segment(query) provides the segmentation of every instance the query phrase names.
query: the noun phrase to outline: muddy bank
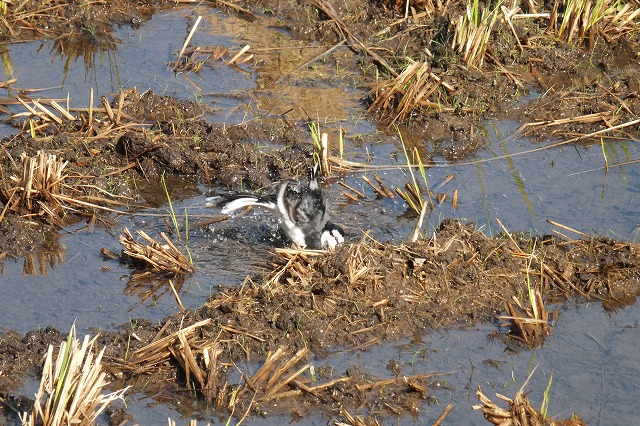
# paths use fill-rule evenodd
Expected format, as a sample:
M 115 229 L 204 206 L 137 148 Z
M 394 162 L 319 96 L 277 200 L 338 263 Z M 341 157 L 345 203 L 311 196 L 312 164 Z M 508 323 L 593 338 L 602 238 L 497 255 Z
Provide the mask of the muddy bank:
M 324 255 L 284 251 L 280 263 L 264 281 L 247 281 L 242 287 L 223 289 L 200 309 L 181 312 L 156 325 L 144 320 L 133 320 L 119 331 L 101 333 L 99 344 L 106 348 L 108 364 L 116 386 L 133 385 L 132 390 L 166 402 L 169 395 L 181 394 L 185 388 L 197 391 L 183 415 L 190 415 L 212 404 L 224 411 L 231 401 L 239 412 L 270 414 L 324 409 L 327 417 L 334 415 L 334 408 L 382 417 L 398 414 L 392 406 L 407 414 L 436 397 L 444 372 L 432 371 L 418 377 L 373 377 L 364 370 L 335 371 L 330 364 L 316 366 L 312 382 L 308 372 L 296 375 L 294 380 L 283 382 L 248 376 L 235 383 L 235 366 L 260 364 L 270 359 L 290 373 L 304 364 L 309 355 L 322 358 L 338 351 L 363 351 L 384 341 L 393 341 L 442 327 L 497 321 L 507 305 L 513 305 L 516 297 L 528 310 L 527 284 L 543 292 L 545 301 L 573 299 L 602 301 L 604 308 L 614 310 L 634 302 L 640 290 L 640 248 L 637 244 L 621 243 L 599 238 L 570 240 L 548 237 L 519 235 L 488 238 L 468 226 L 447 220 L 430 240 L 406 245 L 384 245 L 368 239 Z M 23 336 L 7 333 L 2 336 L 1 370 L 16 372 L 3 381 L 3 393 L 10 393 L 18 377 L 36 374 L 47 345 L 64 337 L 58 331 L 47 329 Z M 496 327 L 496 334 L 509 346 L 526 345 L 513 323 L 511 329 Z M 191 366 L 189 373 L 181 366 L 186 341 L 206 382 L 198 382 Z M 201 352 L 215 347 L 215 362 L 205 362 Z M 380 411 L 379 403 L 391 408 Z
M 490 117 L 516 117 L 525 124 L 529 135 L 555 139 L 581 136 L 587 140 L 595 140 L 589 134 L 600 131 L 608 137 L 623 134 L 638 136 L 638 124 L 625 126 L 623 131 L 615 127 L 633 121 L 639 114 L 640 67 L 637 5 L 634 1 L 617 9 L 608 3 L 600 9 L 572 15 L 563 2 L 548 2 L 542 5 L 524 4 L 509 8 L 480 3 L 474 10 L 461 1 L 447 2 L 411 1 L 407 2 L 352 0 L 337 2 L 315 0 L 292 2 L 245 2 L 219 4 L 221 12 L 236 16 L 250 25 L 262 21 L 294 38 L 316 46 L 328 46 L 325 51 L 300 66 L 309 69 L 320 61 L 332 68 L 353 70 L 362 77 L 355 85 L 371 89 L 363 104 L 383 128 L 397 122 L 430 129 L 432 142 L 452 141 L 463 151 L 469 146 L 477 146 L 483 137 L 476 131 L 478 124 Z M 61 53 L 78 58 L 92 48 L 116 49 L 117 42 L 112 35 L 114 26 L 140 26 L 156 12 L 176 6 L 170 2 L 115 2 L 82 6 L 52 0 L 45 9 L 32 2 L 8 7 L 3 34 L 8 42 L 47 38 L 56 40 Z M 180 68 L 187 75 L 231 59 L 234 54 L 219 46 L 190 46 L 181 59 Z M 244 62 L 243 66 L 273 66 L 268 58 L 265 63 Z M 332 53 L 346 50 L 352 55 L 336 57 Z M 287 71 L 279 78 L 290 79 Z
M 230 190 L 260 191 L 283 179 L 296 179 L 306 175 L 312 163 L 312 155 L 301 128 L 294 129 L 281 122 L 252 123 L 240 126 L 212 125 L 200 118 L 202 108 L 195 104 L 157 95 L 149 91 L 140 94 L 133 88 L 106 105 L 111 116 L 105 107 L 79 112 L 74 119 L 59 123 L 43 122 L 48 133 L 35 138 L 20 133 L 1 142 L 4 154 L 0 159 L 0 166 L 3 173 L 0 200 L 3 206 L 0 251 L 15 258 L 31 251 L 35 245 L 45 243 L 47 234 L 86 216 L 95 221 L 110 221 L 105 215 L 122 207 L 135 208 L 154 205 L 154 200 L 145 200 L 136 188 L 136 178 L 157 182 L 164 173 L 202 179 L 209 187 Z M 33 166 L 41 151 L 48 162 L 55 164 L 59 175 L 53 188 L 45 182 L 39 188 L 37 181 L 28 196 L 20 188 L 29 181 L 27 169 Z M 69 212 L 80 215 L 68 217 Z

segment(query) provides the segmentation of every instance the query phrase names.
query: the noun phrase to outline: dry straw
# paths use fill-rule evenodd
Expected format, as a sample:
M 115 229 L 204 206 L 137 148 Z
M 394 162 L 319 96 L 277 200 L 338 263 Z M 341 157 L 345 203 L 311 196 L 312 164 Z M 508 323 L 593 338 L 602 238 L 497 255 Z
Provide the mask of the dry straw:
M 447 92 L 452 93 L 456 90 L 440 77 L 432 72 L 430 65 L 426 62 L 411 62 L 401 74 L 379 84 L 374 91 L 375 98 L 368 111 L 379 110 L 383 118 L 388 121 L 390 125 L 398 121 L 404 121 L 413 111 L 424 109 L 439 111 L 453 111 L 454 107 L 447 107 L 440 102 L 441 98 L 446 98 Z
M 484 394 L 479 385 L 475 393 L 481 404 L 473 405 L 473 409 L 482 411 L 486 420 L 495 425 L 525 425 L 538 426 L 547 425 L 551 426 L 562 425 L 570 425 L 581 426 L 585 424 L 581 418 L 574 416 L 564 421 L 555 421 L 547 417 L 546 410 L 548 406 L 549 390 L 551 383 L 551 378 L 544 396 L 544 401 L 540 410 L 535 409 L 530 402 L 524 389 L 537 368 L 536 366 L 531 372 L 523 385 L 516 393 L 515 397 L 512 399 L 498 393 L 495 395 L 500 399 L 506 402 L 510 406 L 507 408 L 503 408 L 494 403 Z
M 579 38 L 587 37 L 589 46 L 593 47 L 596 38 L 600 36 L 610 42 L 637 29 L 637 24 L 633 24 L 640 15 L 640 8 L 633 9 L 632 3 L 613 2 L 609 0 L 568 0 L 564 5 L 564 10 L 560 26 L 557 31 L 557 35 L 569 42 Z M 554 19 L 558 12 L 560 2 L 556 2 L 552 15 Z M 555 22 L 552 18 L 551 26 L 555 26 Z
M 474 0 L 473 4 L 467 4 L 466 13 L 457 18 L 454 22 L 455 34 L 452 45 L 459 53 L 463 54 L 463 59 L 468 67 L 478 67 L 483 64 L 485 52 L 494 26 L 497 20 L 498 13 L 500 10 L 499 3 L 490 11 L 485 6 L 481 12 L 478 0 Z
M 41 150 L 37 152 L 36 157 L 31 157 L 24 152 L 20 156 L 21 164 L 22 168 L 20 177 L 16 176 L 10 178 L 17 185 L 7 191 L 10 193 L 9 209 L 16 211 L 25 209 L 29 212 L 34 212 L 34 210 L 38 210 L 39 202 L 49 203 L 53 210 L 56 210 L 59 204 L 55 197 L 61 193 L 61 185 L 66 177 L 63 172 L 68 163 L 54 155 Z M 14 195 L 18 195 L 17 199 Z
M 161 244 L 141 230 L 137 232 L 148 244 L 136 241 L 129 230 L 125 228 L 119 238 L 120 243 L 123 245 L 125 254 L 131 257 L 142 261 L 150 266 L 155 270 L 161 272 L 176 275 L 182 275 L 194 272 L 194 267 L 181 251 L 176 248 L 176 247 L 164 233 L 160 234 L 167 245 Z
M 75 336 L 75 326 L 73 326 L 68 337 L 67 341 L 61 343 L 58 353 L 54 361 L 54 347 L 50 345 L 46 356 L 39 388 L 36 397 L 32 413 L 24 413 L 20 416 L 23 426 L 46 426 L 69 425 L 85 426 L 94 425 L 97 418 L 111 402 L 122 398 L 128 387 L 108 394 L 102 393 L 108 383 L 101 363 L 104 352 L 104 348 L 95 356 L 94 351 L 94 344 L 98 336 L 91 339 L 86 335 L 81 345 Z
M 511 331 L 512 335 L 530 347 L 541 347 L 545 339 L 552 332 L 549 323 L 550 316 L 544 305 L 540 291 L 535 289 L 533 295 L 531 306 L 527 307 L 515 296 L 512 297 L 512 303 L 506 303 L 506 309 L 509 315 L 499 317 L 502 319 L 508 319 L 511 323 Z

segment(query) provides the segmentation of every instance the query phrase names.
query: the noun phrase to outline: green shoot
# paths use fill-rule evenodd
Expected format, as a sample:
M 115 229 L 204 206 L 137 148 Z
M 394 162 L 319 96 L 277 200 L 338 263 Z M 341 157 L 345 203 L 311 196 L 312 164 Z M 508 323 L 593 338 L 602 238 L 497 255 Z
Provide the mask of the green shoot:
M 188 238 L 189 226 L 188 211 L 186 207 L 184 208 L 185 226 L 185 242 L 188 242 L 189 236 Z
M 414 167 L 409 156 L 401 133 L 398 128 L 398 133 L 407 163 L 411 176 L 413 184 L 417 191 L 419 191 L 419 188 L 413 168 Z M 421 210 L 424 202 L 421 196 L 418 197 L 419 206 L 420 207 L 416 209 L 417 206 L 411 206 L 419 213 Z M 419 193 L 415 195 L 420 195 Z
M 164 172 L 161 176 L 161 183 L 167 200 L 168 206 L 168 211 L 170 215 L 173 226 L 179 242 L 182 240 L 179 224 L 177 218 L 169 192 L 164 175 Z M 185 234 L 184 232 L 185 245 L 184 247 L 187 253 L 189 260 L 190 265 L 193 266 L 194 265 L 192 255 L 189 248 L 187 244 L 188 242 L 189 225 L 188 212 L 186 206 L 184 210 L 185 224 Z
M 316 122 L 312 122 L 309 127 L 310 127 L 311 135 L 313 143 L 313 160 L 314 164 L 321 164 L 321 158 L 322 146 L 320 130 L 320 125 Z
M 65 385 L 68 372 L 69 365 L 71 353 L 72 345 L 74 341 L 75 331 L 75 324 L 74 324 L 67 338 L 66 347 L 65 345 L 63 356 L 60 373 L 57 379 L 57 384 L 56 389 L 53 400 L 53 405 L 56 406 L 59 404 L 59 397 L 60 397 L 63 385 Z
M 548 411 L 549 405 L 549 396 L 550 388 L 552 384 L 553 377 L 553 373 L 551 373 L 549 379 L 545 392 L 544 391 L 543 401 L 541 405 L 540 412 L 544 420 L 548 419 L 547 418 Z
M 71 425 L 87 426 L 96 424 L 96 420 L 111 402 L 117 399 L 122 399 L 128 387 L 109 394 L 101 393 L 107 385 L 106 374 L 101 363 L 104 353 L 104 348 L 96 354 L 93 348 L 98 336 L 91 339 L 87 335 L 81 343 L 75 338 L 75 325 L 73 325 L 66 341 L 61 342 L 59 349 L 54 357 L 54 346 L 50 344 L 44 360 L 40 382 L 32 412 L 18 413 L 23 425 L 42 425 L 46 426 Z
M 565 6 L 561 24 L 556 34 L 570 43 L 575 39 L 587 37 L 590 49 L 594 44 L 594 40 L 599 36 L 610 42 L 628 33 L 635 31 L 634 21 L 640 13 L 640 9 L 633 9 L 632 4 L 609 0 L 596 0 L 595 4 L 590 0 L 567 0 Z
M 164 172 L 161 176 L 161 183 L 165 193 L 168 203 L 168 210 L 175 230 L 179 241 L 181 239 L 180 234 L 179 224 L 178 223 L 176 214 L 173 207 L 171 199 L 165 179 Z
M 431 198 L 431 193 L 429 187 L 426 171 L 426 170 L 420 156 L 418 151 L 416 147 L 415 149 L 414 147 L 416 159 L 417 158 L 419 170 L 423 179 L 424 184 L 425 184 L 427 195 L 430 204 L 433 205 L 433 201 Z
M 192 255 L 189 248 L 187 244 L 189 240 L 189 226 L 188 211 L 186 207 L 185 207 L 184 211 L 185 221 L 185 249 L 189 258 L 189 261 L 192 266 L 194 265 Z
M 311 381 L 315 383 L 316 381 L 317 383 L 318 379 L 315 374 L 315 369 L 314 365 L 310 365 L 309 367 L 309 371 L 311 375 Z
M 459 17 L 454 22 L 454 34 L 453 46 L 457 52 L 463 54 L 463 59 L 468 67 L 474 67 L 482 65 L 487 45 L 492 31 L 497 19 L 501 4 L 500 0 L 490 12 L 486 6 L 480 11 L 479 0 L 473 0 L 473 4 L 467 4 L 466 13 Z

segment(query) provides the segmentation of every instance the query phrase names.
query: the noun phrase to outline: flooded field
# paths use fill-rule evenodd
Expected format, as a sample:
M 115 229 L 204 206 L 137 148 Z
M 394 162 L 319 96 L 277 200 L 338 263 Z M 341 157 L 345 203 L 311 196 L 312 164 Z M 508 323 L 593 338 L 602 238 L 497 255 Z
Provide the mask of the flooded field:
M 163 9 L 138 25 L 120 25 L 107 40 L 78 51 L 54 41 L 31 41 L 4 46 L 5 77 L 18 82 L 2 89 L 7 100 L 26 93 L 32 99 L 55 99 L 72 108 L 99 107 L 101 95 L 117 101 L 120 91 L 134 89 L 198 105 L 208 133 L 224 133 L 226 126 L 247 126 L 248 137 L 235 140 L 254 160 L 237 167 L 238 175 L 224 180 L 213 171 L 185 173 L 145 162 L 144 154 L 156 146 L 131 154 L 138 140 L 125 133 L 116 142 L 90 134 L 75 161 L 83 164 L 85 151 L 102 163 L 102 182 L 114 195 L 121 190 L 127 205 L 112 205 L 102 220 L 67 212 L 60 230 L 37 226 L 39 218 L 29 216 L 24 227 L 38 230 L 27 236 L 4 225 L 0 264 L 0 328 L 13 336 L 54 328 L 64 338 L 74 322 L 79 336 L 102 333 L 113 342 L 140 329 L 139 347 L 154 327 L 174 326 L 182 308 L 190 323 L 208 314 L 198 308 L 213 299 L 211 310 L 230 317 L 227 327 L 243 325 L 242 309 L 224 307 L 222 294 L 240 298 L 244 288 L 268 282 L 279 260 L 273 250 L 286 244 L 273 217 L 261 209 L 222 219 L 218 207 L 208 205 L 208 197 L 263 189 L 271 162 L 290 177 L 306 169 L 280 165 L 301 150 L 314 151 L 310 122 L 326 133 L 337 164 L 324 182 L 333 221 L 345 229 L 348 245 L 403 247 L 411 241 L 419 216 L 397 192 L 383 196 L 373 187 L 403 188 L 415 179 L 435 197 L 421 227 L 422 240 L 439 237 L 441 221 L 452 218 L 475 227 L 488 238 L 507 231 L 542 236 L 559 233 L 569 240 L 594 235 L 621 242 L 610 246 L 628 262 L 614 265 L 605 254 L 593 261 L 594 269 L 616 269 L 606 279 L 611 289 L 624 280 L 626 292 L 611 305 L 605 293 L 598 293 L 588 302 L 577 293 L 547 309 L 558 309 L 552 332 L 539 349 L 527 349 L 497 336 L 506 332 L 504 300 L 484 306 L 485 300 L 470 298 L 469 305 L 481 305 L 453 321 L 447 312 L 402 330 L 403 319 L 385 317 L 385 303 L 394 309 L 403 303 L 380 297 L 380 336 L 361 342 L 359 334 L 375 336 L 378 325 L 358 318 L 356 330 L 338 344 L 316 343 L 312 331 L 279 323 L 271 295 L 253 294 L 256 304 L 264 303 L 264 316 L 289 335 L 299 333 L 308 339 L 294 348 L 311 348 L 306 360 L 324 382 L 345 376 L 361 384 L 415 376 L 414 399 L 391 395 L 366 398 L 340 388 L 340 397 L 314 394 L 311 400 L 264 403 L 241 420 L 242 412 L 217 411 L 190 390 L 140 384 L 143 380 L 117 377 L 116 384 L 133 384 L 119 423 L 102 416 L 100 424 L 165 424 L 168 417 L 182 425 L 195 418 L 199 423 L 226 424 L 229 417 L 252 424 L 332 424 L 345 421 L 345 412 L 380 419 L 380 424 L 433 424 L 450 402 L 455 405 L 443 424 L 484 424 L 482 413 L 474 410 L 478 385 L 495 404 L 505 406 L 496 393 L 512 398 L 528 379 L 526 390 L 534 408 L 540 409 L 548 385 L 548 417 L 566 420 L 575 412 L 590 425 L 626 425 L 640 417 L 637 344 L 640 312 L 629 283 L 637 282 L 638 243 L 640 239 L 640 146 L 636 139 L 638 124 L 629 127 L 628 137 L 607 137 L 582 143 L 563 143 L 553 136 L 553 123 L 541 135 L 522 134 L 524 102 L 543 102 L 548 95 L 528 85 L 526 97 L 509 113 L 491 114 L 466 128 L 432 123 L 385 126 L 365 111 L 369 91 L 348 47 L 293 37 L 304 28 L 292 28 L 272 13 L 256 19 L 227 9 L 201 5 Z M 196 272 L 175 280 L 176 296 L 164 277 L 140 274 L 142 268 L 104 253 L 120 254 L 122 229 L 141 230 L 154 237 L 172 230 L 171 210 L 177 212 L 181 248 L 187 249 Z M 198 16 L 203 18 L 190 46 L 218 47 L 234 54 L 247 44 L 254 58 L 236 67 L 208 61 L 195 72 L 174 72 L 172 66 Z M 14 378 L 0 368 L 0 396 L 34 398 L 39 377 L 30 369 Z M 245 343 L 246 358 L 225 363 L 232 384 L 257 372 L 264 361 Z M 15 118 L 0 126 L 3 155 L 20 158 L 12 137 L 23 129 L 28 136 L 30 125 Z M 332 294 L 326 283 L 311 290 L 313 303 L 300 312 L 315 310 L 316 299 Z M 418 168 L 407 169 L 408 152 L 425 162 L 425 183 Z M 194 155 L 207 152 L 208 143 L 189 133 Z M 134 159 L 118 165 L 108 156 L 122 149 Z M 255 317 L 246 321 L 248 339 L 262 331 Z M 19 424 L 10 409 L 3 409 L 0 424 Z M 6 101 L 7 115 L 25 112 L 23 105 Z M 426 261 L 414 246 L 406 249 L 411 261 Z M 170 371 L 162 381 L 184 385 L 178 374 Z M 368 309 L 377 292 L 366 290 L 362 302 Z M 504 272 L 505 289 L 521 267 Z M 141 172 L 125 182 L 119 178 L 130 168 Z M 14 355 L 0 345 L 3 366 Z M 640 66 L 637 54 L 619 66 Z M 336 319 L 349 316 L 338 303 L 334 313 Z M 388 258 L 403 257 L 405 248 L 389 252 Z M 338 283 L 341 274 L 319 271 Z M 291 286 L 291 293 L 306 292 L 305 286 Z M 110 363 L 122 354 L 110 348 Z M 403 315 L 423 315 L 409 307 Z M 455 261 L 443 270 L 454 275 Z M 280 340 L 261 341 L 262 349 Z M 448 132 L 471 144 L 461 145 Z M 618 268 L 632 274 L 620 279 Z M 538 246 L 520 247 L 533 254 Z M 330 49 L 331 59 L 317 57 Z M 564 260 L 583 255 L 571 251 Z M 329 270 L 342 261 L 327 261 Z M 361 166 L 339 167 L 340 161 Z M 146 105 L 145 115 L 158 112 Z M 465 252 L 465 264 L 475 258 Z M 166 193 L 161 182 L 166 170 Z

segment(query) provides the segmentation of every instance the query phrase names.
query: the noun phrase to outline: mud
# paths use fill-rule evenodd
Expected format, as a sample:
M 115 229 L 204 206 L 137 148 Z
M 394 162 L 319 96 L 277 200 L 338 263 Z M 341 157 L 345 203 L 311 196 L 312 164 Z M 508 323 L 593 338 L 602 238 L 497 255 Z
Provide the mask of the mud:
M 180 407 L 176 392 L 188 401 L 185 416 L 195 407 L 207 410 L 202 398 L 183 391 L 187 379 L 174 360 L 144 374 L 125 367 L 127 354 L 205 318 L 213 321 L 198 330 L 198 340 L 219 343 L 223 348 L 217 382 L 234 385 L 230 367 L 239 361 L 260 362 L 280 346 L 291 353 L 307 348 L 320 357 L 340 351 L 357 351 L 379 343 L 428 332 L 441 326 L 495 322 L 513 297 L 524 298 L 527 279 L 544 292 L 545 302 L 572 299 L 601 301 L 606 309 L 614 310 L 634 303 L 640 291 L 640 246 L 599 238 L 566 241 L 555 237 L 522 235 L 488 238 L 471 226 L 447 219 L 432 239 L 407 245 L 382 244 L 367 238 L 320 257 L 280 257 L 267 278 L 255 277 L 241 287 L 224 288 L 199 309 L 166 318 L 161 325 L 135 319 L 115 333 L 102 332 L 99 342 L 105 348 L 114 385 L 132 384 L 135 391 Z M 4 139 L 1 143 L 0 255 L 18 258 L 46 242 L 62 223 L 103 217 L 101 227 L 114 223 L 100 208 L 72 209 L 62 206 L 55 216 L 42 209 L 3 209 L 11 203 L 12 176 L 21 175 L 20 155 L 34 156 L 42 148 L 68 161 L 67 179 L 75 197 L 91 197 L 96 206 L 110 206 L 114 199 L 134 209 L 154 202 L 144 199 L 132 181 L 171 174 L 202 181 L 221 190 L 264 190 L 279 180 L 304 176 L 313 162 L 306 123 L 289 123 L 285 118 L 257 120 L 234 126 L 207 123 L 203 105 L 130 89 L 108 102 L 119 118 L 110 120 L 105 109 L 76 112 L 79 119 L 48 127 L 35 139 L 26 131 Z M 385 2 L 346 1 L 334 7 L 355 37 L 376 48 L 388 63 L 397 66 L 406 58 L 398 53 L 416 58 L 435 57 L 432 66 L 459 90 L 443 101 L 454 109 L 449 111 L 417 110 L 403 125 L 426 127 L 443 157 L 453 160 L 471 155 L 482 143 L 473 127 L 489 116 L 516 116 L 523 122 L 551 121 L 564 116 L 602 114 L 593 120 L 535 128 L 530 134 L 541 138 L 592 133 L 640 116 L 638 33 L 591 49 L 540 37 L 546 27 L 541 21 L 517 31 L 528 48 L 520 53 L 506 36 L 497 38 L 488 61 L 491 70 L 463 67 L 451 49 L 446 20 L 433 19 L 418 27 L 400 21 L 397 8 Z M 392 416 L 397 405 L 409 413 L 434 400 L 429 387 L 437 385 L 437 376 L 417 378 L 411 383 L 397 379 L 368 392 L 358 385 L 377 380 L 356 369 L 334 372 L 326 365 L 318 369 L 319 381 L 346 379 L 322 390 L 283 400 L 277 405 L 253 400 L 248 393 L 238 400 L 238 414 L 250 409 L 259 414 L 324 410 L 329 419 L 337 408 Z M 161 2 L 109 2 L 80 7 L 66 2 L 55 6 L 57 20 L 30 20 L 30 29 L 8 19 L 4 24 L 11 43 L 35 37 L 57 37 L 60 43 L 110 43 L 113 25 L 138 25 L 162 6 Z M 25 376 L 37 377 L 46 348 L 64 338 L 61 332 L 47 328 L 20 336 L 6 329 L 0 341 L 0 395 L 10 395 Z M 245 2 L 250 19 L 276 15 L 296 38 L 332 45 L 344 39 L 332 21 L 311 2 Z M 372 84 L 381 70 L 367 53 L 351 46 L 354 53 L 350 67 L 363 69 L 363 84 Z M 521 106 L 517 101 L 524 92 L 539 92 L 547 95 Z M 377 110 L 369 112 L 383 128 L 386 124 Z M 638 137 L 638 125 L 625 129 L 629 137 Z

